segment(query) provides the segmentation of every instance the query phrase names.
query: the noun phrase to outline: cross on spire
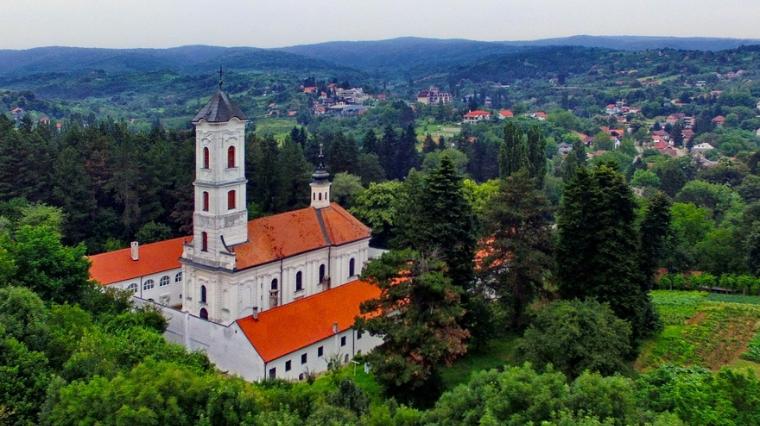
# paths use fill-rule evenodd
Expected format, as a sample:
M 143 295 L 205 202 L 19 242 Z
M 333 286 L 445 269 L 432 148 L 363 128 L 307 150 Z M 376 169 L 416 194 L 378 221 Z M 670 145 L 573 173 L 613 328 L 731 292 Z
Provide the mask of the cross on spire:
M 224 84 L 223 77 L 223 69 L 221 65 L 220 65 L 218 73 L 219 75 L 219 80 L 218 84 L 219 86 L 219 90 L 222 90 L 223 82 Z

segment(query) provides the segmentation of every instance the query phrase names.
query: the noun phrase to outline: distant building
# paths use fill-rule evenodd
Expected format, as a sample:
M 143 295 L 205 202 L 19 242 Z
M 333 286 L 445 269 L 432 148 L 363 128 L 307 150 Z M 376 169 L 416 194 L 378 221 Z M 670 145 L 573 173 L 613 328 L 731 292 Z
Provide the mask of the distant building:
M 699 144 L 692 147 L 692 152 L 697 153 L 705 153 L 705 152 L 713 150 L 715 148 L 710 144 L 705 142 Z
M 535 112 L 530 115 L 531 117 L 540 121 L 545 121 L 547 117 L 547 114 L 543 111 L 538 111 L 536 112 Z
M 725 117 L 721 115 L 718 115 L 711 120 L 713 124 L 717 127 L 722 127 L 725 123 Z
M 489 120 L 491 116 L 490 112 L 482 110 L 473 110 L 475 111 L 470 111 L 464 115 L 463 120 L 466 123 L 470 123 L 470 124 L 485 120 Z
M 508 109 L 502 109 L 499 111 L 498 118 L 501 120 L 514 117 L 514 115 L 512 111 Z
M 441 91 L 435 86 L 431 86 L 429 89 L 420 91 L 417 95 L 417 102 L 427 105 L 448 104 L 452 102 L 452 97 L 449 92 Z

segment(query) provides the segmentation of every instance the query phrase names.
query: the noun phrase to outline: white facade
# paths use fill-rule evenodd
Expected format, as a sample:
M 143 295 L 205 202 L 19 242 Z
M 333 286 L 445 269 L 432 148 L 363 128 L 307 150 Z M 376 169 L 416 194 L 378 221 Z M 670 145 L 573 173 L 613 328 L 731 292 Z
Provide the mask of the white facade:
M 130 291 L 136 297 L 152 301 L 165 306 L 178 306 L 182 304 L 182 297 L 184 276 L 181 268 L 177 268 L 113 283 L 107 285 L 110 288 L 115 288 Z

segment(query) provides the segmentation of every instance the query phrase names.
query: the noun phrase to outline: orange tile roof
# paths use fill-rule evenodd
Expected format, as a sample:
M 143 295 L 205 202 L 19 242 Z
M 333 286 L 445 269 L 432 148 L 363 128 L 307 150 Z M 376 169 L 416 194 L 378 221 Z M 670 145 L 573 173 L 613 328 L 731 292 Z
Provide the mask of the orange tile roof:
M 376 298 L 380 295 L 380 289 L 368 283 L 357 280 L 260 313 L 257 320 L 251 316 L 238 320 L 237 323 L 249 341 L 264 361 L 268 362 L 317 342 L 333 335 L 333 324 L 337 323 L 339 333 L 353 327 L 355 317 L 360 313 L 360 304 L 365 301 Z
M 139 250 L 139 260 L 133 261 L 130 254 L 130 248 L 127 248 L 95 255 L 88 257 L 91 262 L 90 273 L 91 278 L 101 284 L 106 285 L 130 279 L 180 267 L 179 259 L 182 253 L 183 242 L 188 237 L 181 237 L 148 244 L 140 245 Z
M 371 237 L 371 230 L 335 202 L 328 207 L 319 209 L 309 207 L 253 220 L 248 223 L 248 231 L 249 241 L 234 247 L 237 269 L 243 269 L 332 245 L 339 245 Z
M 310 207 L 252 220 L 248 222 L 248 233 L 249 241 L 233 247 L 236 255 L 236 269 L 243 269 L 270 262 L 320 248 L 339 245 L 371 237 L 371 230 L 340 206 L 333 202 L 328 208 L 316 209 Z M 91 264 L 90 273 L 92 278 L 105 285 L 180 267 L 180 259 L 183 242 L 188 236 L 140 246 L 140 260 L 132 262 L 129 248 L 90 256 Z

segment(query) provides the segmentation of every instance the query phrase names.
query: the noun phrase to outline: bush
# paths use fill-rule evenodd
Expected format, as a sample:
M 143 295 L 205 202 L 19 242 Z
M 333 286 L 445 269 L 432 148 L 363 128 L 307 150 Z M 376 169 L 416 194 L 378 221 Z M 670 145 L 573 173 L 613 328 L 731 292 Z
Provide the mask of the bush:
M 585 301 L 573 300 L 555 302 L 540 311 L 526 331 L 520 345 L 526 360 L 538 365 L 552 364 L 559 370 L 571 377 L 577 377 L 585 370 L 596 371 L 606 375 L 628 370 L 625 359 L 631 352 L 630 340 L 631 334 L 631 327 L 629 323 L 616 317 L 608 305 L 591 300 Z

